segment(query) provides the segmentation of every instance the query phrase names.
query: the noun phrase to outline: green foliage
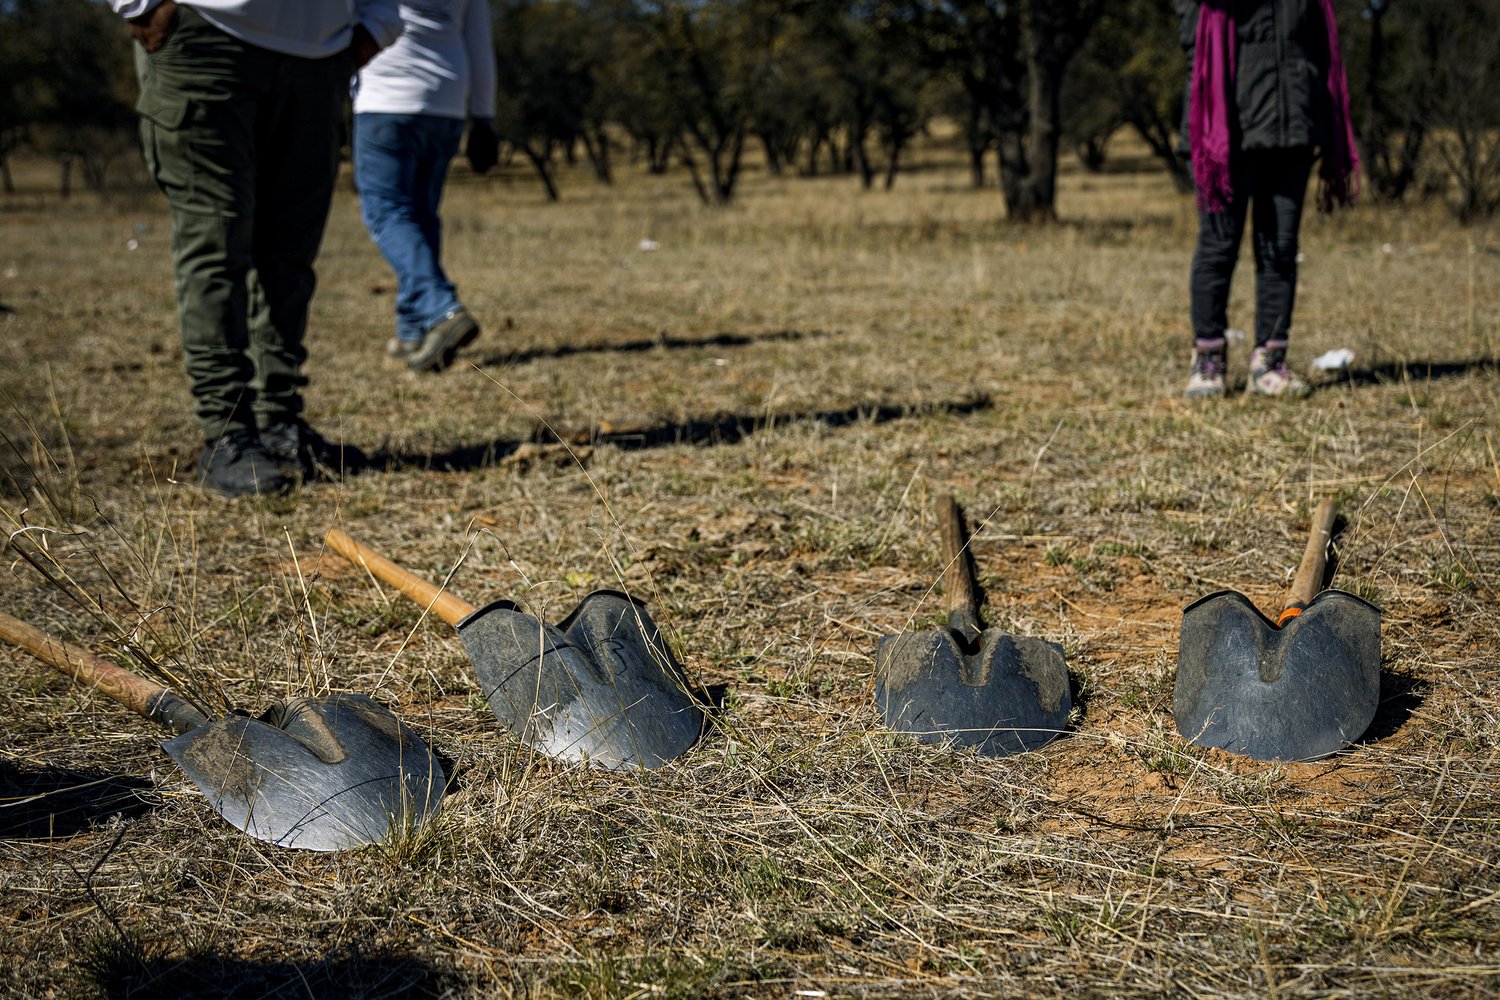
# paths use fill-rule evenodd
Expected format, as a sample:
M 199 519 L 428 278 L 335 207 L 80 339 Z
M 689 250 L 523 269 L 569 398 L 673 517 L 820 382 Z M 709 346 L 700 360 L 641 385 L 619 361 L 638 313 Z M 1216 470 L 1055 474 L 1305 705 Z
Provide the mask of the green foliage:
M 1343 39 L 1350 65 L 1350 80 L 1366 173 L 1376 195 L 1397 201 L 1411 191 L 1436 195 L 1454 187 L 1450 205 L 1460 221 L 1469 222 L 1493 215 L 1500 207 L 1500 99 L 1494 53 L 1500 44 L 1500 3 L 1495 0 L 1381 0 L 1364 5 L 1362 22 L 1346 22 Z
M 54 157 L 60 165 L 62 195 L 70 194 L 73 164 L 79 165 L 86 185 L 97 192 L 106 190 L 110 168 L 134 148 L 133 115 L 134 77 L 125 25 L 106 6 L 82 0 L 18 0 L 0 7 L 0 162 L 23 145 Z M 11 189 L 8 172 L 5 177 L 6 191 Z
M 1103 163 L 1104 145 L 1119 126 L 1130 126 L 1144 141 L 1182 190 L 1188 190 L 1192 182 L 1184 159 L 1176 154 L 1188 68 L 1177 30 L 1178 20 L 1170 0 L 1122 0 L 1105 8 L 1070 73 L 1063 95 L 1067 133 L 1086 164 L 1096 167 Z

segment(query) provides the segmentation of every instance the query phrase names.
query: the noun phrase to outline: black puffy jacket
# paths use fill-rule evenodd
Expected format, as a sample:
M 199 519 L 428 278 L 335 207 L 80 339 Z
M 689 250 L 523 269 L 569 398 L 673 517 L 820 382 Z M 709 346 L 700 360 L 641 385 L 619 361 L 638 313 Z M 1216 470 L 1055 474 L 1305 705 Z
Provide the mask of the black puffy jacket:
M 1237 146 L 1242 149 L 1267 149 L 1322 145 L 1329 113 L 1326 74 L 1329 48 L 1323 11 L 1319 0 L 1206 0 L 1228 5 L 1236 25 L 1236 78 Z M 1180 19 L 1181 40 L 1191 65 L 1201 0 L 1174 0 Z

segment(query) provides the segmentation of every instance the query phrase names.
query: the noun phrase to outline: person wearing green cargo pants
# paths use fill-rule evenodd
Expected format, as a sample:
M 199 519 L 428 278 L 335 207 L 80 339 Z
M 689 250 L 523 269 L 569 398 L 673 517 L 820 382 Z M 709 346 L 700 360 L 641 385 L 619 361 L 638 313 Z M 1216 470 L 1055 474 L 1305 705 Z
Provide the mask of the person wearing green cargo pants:
M 310 428 L 301 415 L 307 315 L 315 284 L 314 264 L 330 208 L 338 168 L 343 104 L 350 75 L 401 33 L 399 7 L 388 0 L 214 0 L 177 5 L 170 0 L 110 0 L 115 11 L 127 18 L 137 42 L 142 147 L 150 171 L 170 206 L 176 297 L 187 372 L 205 442 L 197 470 L 203 487 L 230 496 L 281 491 L 292 476 L 339 468 L 343 452 Z

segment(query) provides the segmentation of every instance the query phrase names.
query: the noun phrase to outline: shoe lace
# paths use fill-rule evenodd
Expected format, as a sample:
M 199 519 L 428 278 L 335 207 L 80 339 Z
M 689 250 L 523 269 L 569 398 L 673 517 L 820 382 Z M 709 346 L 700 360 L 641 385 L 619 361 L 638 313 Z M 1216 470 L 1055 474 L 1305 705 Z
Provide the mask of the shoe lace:
M 238 460 L 255 442 L 248 430 L 233 430 L 222 435 L 216 447 L 223 452 L 226 458 L 231 462 Z
M 1273 359 L 1266 359 L 1257 376 L 1263 378 L 1269 376 L 1280 382 L 1290 382 L 1293 378 L 1293 373 L 1283 357 Z
M 279 453 L 293 454 L 308 446 L 312 439 L 310 429 L 300 417 L 270 426 L 261 435 L 261 440 L 264 445 Z

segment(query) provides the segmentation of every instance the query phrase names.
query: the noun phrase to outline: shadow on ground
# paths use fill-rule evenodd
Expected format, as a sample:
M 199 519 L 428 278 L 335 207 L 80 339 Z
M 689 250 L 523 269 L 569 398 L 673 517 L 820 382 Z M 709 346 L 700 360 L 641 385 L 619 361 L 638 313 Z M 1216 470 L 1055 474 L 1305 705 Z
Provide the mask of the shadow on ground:
M 989 396 L 978 397 L 920 405 L 858 404 L 838 410 L 796 411 L 778 413 L 726 414 L 623 427 L 606 424 L 590 429 L 560 433 L 548 427 L 538 427 L 529 442 L 501 439 L 456 447 L 447 451 L 424 453 L 378 452 L 369 456 L 366 465 L 375 469 L 414 466 L 435 470 L 462 472 L 492 466 L 521 455 L 526 446 L 585 447 L 608 445 L 630 452 L 678 445 L 720 446 L 737 444 L 757 433 L 785 424 L 813 422 L 837 429 L 858 423 L 879 424 L 923 415 L 967 415 L 993 408 Z
M 1352 368 L 1314 386 L 1314 390 L 1325 391 L 1345 386 L 1361 387 L 1409 382 L 1422 382 L 1436 379 L 1455 378 L 1476 373 L 1493 373 L 1500 370 L 1500 358 L 1479 358 L 1474 360 L 1446 362 L 1422 361 L 1394 362 L 1362 368 Z
M 158 804 L 153 783 L 147 779 L 98 771 L 86 771 L 52 767 L 31 768 L 0 761 L 0 840 L 64 839 L 86 831 L 113 817 L 131 817 L 143 814 Z
M 1428 689 L 1425 683 L 1408 675 L 1395 673 L 1383 668 L 1380 675 L 1380 701 L 1374 718 L 1359 742 L 1367 744 L 1377 743 L 1396 735 L 1423 703 Z
M 677 337 L 664 331 L 656 336 L 623 341 L 599 341 L 492 354 L 474 363 L 479 367 L 522 364 L 545 359 L 555 359 L 590 353 L 622 353 L 641 352 L 659 349 L 667 350 L 698 349 L 716 347 L 742 347 L 762 343 L 796 341 L 827 336 L 823 331 L 780 330 L 754 334 L 737 334 L 724 332 L 698 337 Z
M 138 942 L 124 941 L 117 936 L 93 946 L 80 956 L 80 974 L 107 998 L 258 998 L 282 996 L 311 997 L 380 998 L 395 1000 L 453 995 L 449 977 L 417 958 L 377 954 L 366 956 L 355 950 L 308 961 L 251 961 L 213 954 L 176 957 L 144 955 Z

